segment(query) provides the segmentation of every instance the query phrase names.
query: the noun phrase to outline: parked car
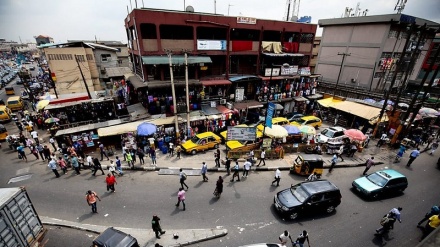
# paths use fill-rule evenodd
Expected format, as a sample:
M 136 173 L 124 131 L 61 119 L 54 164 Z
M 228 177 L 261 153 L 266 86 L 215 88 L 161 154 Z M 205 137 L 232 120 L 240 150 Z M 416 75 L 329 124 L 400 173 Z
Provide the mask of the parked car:
M 187 141 L 183 144 L 181 146 L 184 152 L 193 154 L 193 155 L 200 151 L 203 151 L 214 148 L 218 148 L 220 143 L 221 143 L 221 138 L 212 132 L 206 132 L 195 135 L 194 137 Z
M 401 193 L 406 189 L 408 185 L 408 181 L 406 177 L 402 174 L 392 169 L 388 169 L 386 170 L 378 171 L 369 175 L 355 179 L 352 183 L 354 190 L 368 197 L 373 198 L 377 198 L 381 195 L 388 194 Z
M 281 117 L 274 117 L 276 118 L 272 118 L 272 125 L 284 125 L 289 124 L 289 122 L 287 118 Z
M 304 115 L 299 113 L 288 113 L 286 116 L 286 117 L 290 123 L 291 122 L 298 120 L 303 117 L 304 117 Z
M 227 141 L 226 144 L 226 149 L 229 151 L 248 151 L 253 150 L 259 148 L 260 144 L 260 143 L 258 140 L 254 141 L 238 141 L 232 140 L 234 141 Z M 262 133 L 260 131 L 261 135 L 262 137 Z
M 301 126 L 302 125 L 307 125 L 311 126 L 315 128 L 319 128 L 322 124 L 322 120 L 317 117 L 313 116 L 305 116 L 293 122 L 291 122 L 291 125 Z
M 339 188 L 331 182 L 327 180 L 317 180 L 310 182 L 304 182 L 294 185 L 287 189 L 278 192 L 274 197 L 274 205 L 276 209 L 280 214 L 284 215 L 293 220 L 298 218 L 301 214 L 310 213 L 315 213 L 320 211 L 324 211 L 328 213 L 333 213 L 335 209 L 341 202 L 341 194 Z
M 330 127 L 325 129 L 319 133 L 316 137 L 316 141 L 320 143 L 327 143 L 329 139 L 343 139 L 345 136 L 344 132 L 346 129 L 342 127 L 336 126 L 334 127 Z

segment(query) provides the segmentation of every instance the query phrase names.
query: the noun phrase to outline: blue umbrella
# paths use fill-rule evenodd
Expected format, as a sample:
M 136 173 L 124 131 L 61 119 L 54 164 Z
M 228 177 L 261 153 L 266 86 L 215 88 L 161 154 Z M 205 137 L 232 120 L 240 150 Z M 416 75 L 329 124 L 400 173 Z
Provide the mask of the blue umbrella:
M 157 128 L 156 125 L 149 123 L 145 123 L 145 122 L 138 125 L 137 130 L 137 135 L 142 136 L 146 136 L 151 135 L 155 133 L 156 133 Z
M 299 128 L 295 126 L 291 125 L 284 125 L 283 127 L 286 129 L 289 135 L 292 134 L 299 134 L 300 132 Z
M 387 103 L 387 105 L 394 105 L 394 102 L 390 100 L 388 100 Z M 383 100 L 378 103 L 383 105 L 385 101 L 386 100 Z
M 375 103 L 377 102 L 373 99 L 371 99 L 367 98 L 369 99 L 365 99 L 362 101 L 369 103 Z

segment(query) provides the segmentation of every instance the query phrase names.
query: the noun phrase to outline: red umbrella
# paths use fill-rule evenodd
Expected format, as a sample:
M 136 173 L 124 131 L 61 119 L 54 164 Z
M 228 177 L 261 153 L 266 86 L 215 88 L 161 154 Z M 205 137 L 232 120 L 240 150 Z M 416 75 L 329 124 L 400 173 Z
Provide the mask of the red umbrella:
M 366 140 L 367 137 L 359 130 L 357 129 L 347 129 L 349 130 L 345 130 L 344 133 L 346 136 L 353 140 L 362 141 Z

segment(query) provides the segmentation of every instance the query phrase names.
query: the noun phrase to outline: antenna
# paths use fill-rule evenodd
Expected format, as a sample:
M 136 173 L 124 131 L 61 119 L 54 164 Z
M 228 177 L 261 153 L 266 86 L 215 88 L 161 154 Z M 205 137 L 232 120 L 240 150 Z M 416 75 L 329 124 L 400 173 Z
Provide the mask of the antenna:
M 397 0 L 396 6 L 395 6 L 394 10 L 397 11 L 398 14 L 402 13 L 403 9 L 404 10 L 406 2 L 408 1 L 406 0 Z
M 228 4 L 228 17 L 230 12 L 230 7 L 235 5 Z

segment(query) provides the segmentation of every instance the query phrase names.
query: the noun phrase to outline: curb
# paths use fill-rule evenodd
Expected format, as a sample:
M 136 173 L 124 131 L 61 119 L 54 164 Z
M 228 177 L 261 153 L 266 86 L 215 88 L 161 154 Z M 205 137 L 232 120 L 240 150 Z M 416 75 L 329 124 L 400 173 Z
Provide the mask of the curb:
M 85 231 L 97 234 L 100 234 L 101 232 L 94 230 L 89 229 L 84 227 L 70 225 L 68 224 L 59 223 L 47 222 L 45 220 L 41 220 L 44 225 L 56 226 L 65 227 L 69 228 L 74 229 Z

